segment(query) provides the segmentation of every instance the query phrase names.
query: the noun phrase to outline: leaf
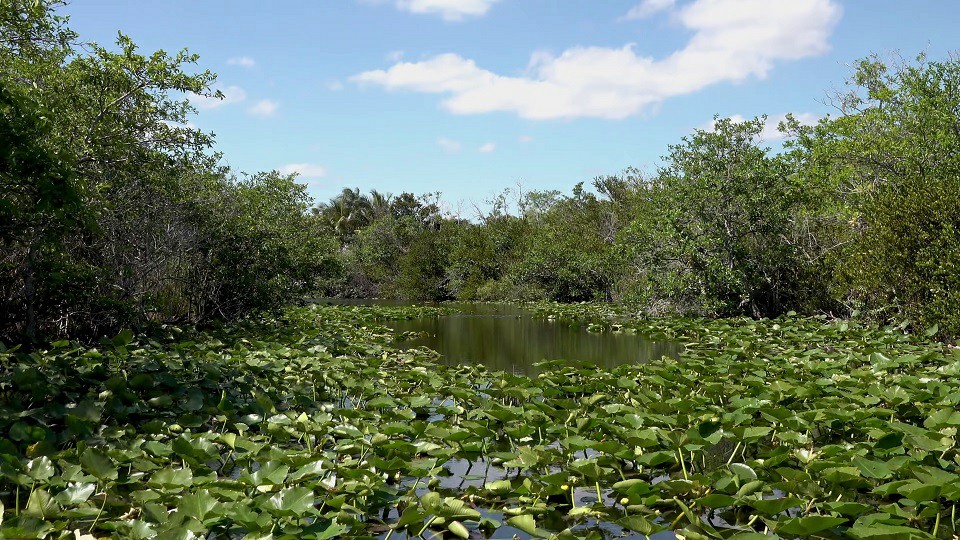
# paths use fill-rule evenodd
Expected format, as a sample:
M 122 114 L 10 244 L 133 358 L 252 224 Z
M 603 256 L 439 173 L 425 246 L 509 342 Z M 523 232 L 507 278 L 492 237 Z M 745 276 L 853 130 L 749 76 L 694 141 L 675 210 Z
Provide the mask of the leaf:
M 858 523 L 846 531 L 846 534 L 855 539 L 862 540 L 910 540 L 931 539 L 936 538 L 925 531 L 905 526 L 875 523 L 868 525 Z
M 469 531 L 461 522 L 457 521 L 452 521 L 447 524 L 447 529 L 454 535 L 463 539 L 469 539 Z
M 119 347 L 124 347 L 128 345 L 132 342 L 134 336 L 133 332 L 129 329 L 124 329 L 112 339 L 113 345 Z
M 883 479 L 890 478 L 893 473 L 884 463 L 877 461 L 870 460 L 860 457 L 858 457 L 853 460 L 854 465 L 858 468 L 860 472 L 864 477 L 878 479 Z
M 139 520 L 134 520 L 130 522 L 130 526 L 128 531 L 129 537 L 133 540 L 149 540 L 157 537 L 157 533 L 152 524 Z
M 149 486 L 162 489 L 181 488 L 190 487 L 193 483 L 193 477 L 191 469 L 187 468 L 178 469 L 166 468 L 153 473 L 148 482 Z
M 893 433 L 889 433 L 883 436 L 874 444 L 874 448 L 882 450 L 889 450 L 901 447 L 903 439 L 903 434 L 895 432 Z
M 468 506 L 466 502 L 452 497 L 449 497 L 444 499 L 444 507 L 438 510 L 437 514 L 447 519 L 468 520 L 479 520 L 482 514 L 477 510 Z
M 67 488 L 56 495 L 56 499 L 62 506 L 75 506 L 88 500 L 90 496 L 96 491 L 96 485 L 92 483 L 71 483 Z
M 597 441 L 591 440 L 578 435 L 566 438 L 560 443 L 571 451 L 577 451 L 591 448 L 598 443 Z
M 847 522 L 846 518 L 835 517 L 816 515 L 802 517 L 785 519 L 775 523 L 775 532 L 791 535 L 808 536 L 821 531 L 832 528 Z
M 742 481 L 744 480 L 749 481 L 757 480 L 757 475 L 754 469 L 743 463 L 731 463 L 729 466 L 730 470 Z
M 442 498 L 440 494 L 434 491 L 430 491 L 421 496 L 420 503 L 424 510 L 430 513 L 435 513 L 441 508 Z
M 305 487 L 295 487 L 284 489 L 268 498 L 262 507 L 268 511 L 272 510 L 281 514 L 293 514 L 297 516 L 302 516 L 314 508 L 314 504 L 316 500 L 313 490 Z
M 258 470 L 250 474 L 244 476 L 255 486 L 284 484 L 290 469 L 288 465 L 275 461 L 269 461 L 262 464 Z
M 46 456 L 45 456 L 28 461 L 26 469 L 27 476 L 38 482 L 43 483 L 55 474 L 55 470 L 51 460 Z
M 324 464 L 322 460 L 318 460 L 309 463 L 301 467 L 287 477 L 285 481 L 293 482 L 297 482 L 305 478 L 317 476 L 321 475 L 324 471 Z
M 56 515 L 60 512 L 60 507 L 52 496 L 45 489 L 36 489 L 31 494 L 27 502 L 24 514 L 46 520 Z
M 366 403 L 366 407 L 374 409 L 381 408 L 391 408 L 396 406 L 396 401 L 391 398 L 387 396 L 380 396 L 382 397 L 375 398 L 371 400 Z
M 512 489 L 512 482 L 506 479 L 498 480 L 497 481 L 489 482 L 484 485 L 484 489 L 494 492 L 499 493 L 506 493 Z
M 934 430 L 940 430 L 944 428 L 956 427 L 960 426 L 960 411 L 951 408 L 949 409 L 943 409 L 939 410 L 924 421 L 924 426 L 929 429 Z
M 536 522 L 533 516 L 528 514 L 517 515 L 506 520 L 506 524 L 533 536 L 543 537 L 545 536 L 541 530 L 537 528 Z
M 703 507 L 715 509 L 729 507 L 733 506 L 737 503 L 737 499 L 729 495 L 718 493 L 712 493 L 697 499 L 697 504 L 699 507 Z
M 314 540 L 327 540 L 341 535 L 349 530 L 348 526 L 338 523 L 335 518 L 322 532 L 316 533 L 313 537 Z
M 118 476 L 116 466 L 112 459 L 104 453 L 94 448 L 88 448 L 80 455 L 80 462 L 84 469 L 86 471 L 101 481 L 117 480 Z
M 840 501 L 838 502 L 829 502 L 823 503 L 819 506 L 826 509 L 831 512 L 835 512 L 845 516 L 857 517 L 870 511 L 874 510 L 874 506 L 848 501 Z
M 181 498 L 178 510 L 186 515 L 191 517 L 201 522 L 206 521 L 219 505 L 218 501 L 205 489 L 201 489 L 195 493 L 186 495 Z
M 633 531 L 649 537 L 663 529 L 659 526 L 638 515 L 631 515 L 617 520 L 617 523 Z

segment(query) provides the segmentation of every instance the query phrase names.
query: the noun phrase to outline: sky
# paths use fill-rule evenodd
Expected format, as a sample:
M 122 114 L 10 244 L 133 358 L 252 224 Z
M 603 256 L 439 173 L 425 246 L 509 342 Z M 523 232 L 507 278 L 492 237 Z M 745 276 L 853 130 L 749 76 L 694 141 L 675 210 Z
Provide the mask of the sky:
M 112 45 L 119 30 L 134 39 L 143 52 L 189 50 L 200 55 L 199 68 L 213 70 L 225 100 L 193 99 L 199 111 L 190 123 L 214 135 L 226 163 L 239 172 L 296 171 L 316 200 L 327 200 L 346 186 L 385 192 L 442 193 L 451 210 L 464 212 L 508 188 L 570 191 L 575 184 L 634 167 L 653 173 L 670 146 L 698 128 L 709 129 L 714 115 L 737 118 L 770 117 L 764 141 L 777 147 L 776 120 L 790 112 L 806 123 L 834 113 L 828 97 L 843 88 L 855 61 L 868 55 L 943 58 L 960 49 L 956 26 L 960 11 L 956 0 L 273 0 L 74 0 L 62 10 L 83 40 Z

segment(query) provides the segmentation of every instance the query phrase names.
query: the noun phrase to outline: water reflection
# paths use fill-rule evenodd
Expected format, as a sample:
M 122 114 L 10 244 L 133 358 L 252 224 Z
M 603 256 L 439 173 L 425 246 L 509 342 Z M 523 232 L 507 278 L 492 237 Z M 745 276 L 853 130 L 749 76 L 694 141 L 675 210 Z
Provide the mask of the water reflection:
M 682 349 L 679 344 L 668 342 L 655 342 L 638 335 L 607 333 L 591 333 L 580 327 L 532 317 L 529 313 L 514 306 L 482 304 L 454 304 L 459 313 L 453 315 L 387 323 L 396 331 L 424 333 L 422 337 L 403 343 L 403 347 L 426 346 L 440 353 L 443 361 L 449 365 L 469 363 L 481 363 L 492 369 L 524 374 L 536 374 L 538 369 L 532 364 L 544 360 L 573 360 L 589 362 L 605 368 L 612 368 L 622 364 L 645 362 L 667 356 L 674 356 Z

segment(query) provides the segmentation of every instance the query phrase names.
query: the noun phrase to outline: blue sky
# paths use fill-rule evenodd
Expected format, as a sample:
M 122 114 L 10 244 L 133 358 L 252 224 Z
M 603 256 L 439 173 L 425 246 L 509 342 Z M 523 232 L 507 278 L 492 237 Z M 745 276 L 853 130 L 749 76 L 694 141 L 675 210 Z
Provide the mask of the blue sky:
M 936 59 L 960 48 L 955 24 L 960 18 L 960 1 L 948 0 L 328 0 L 317 1 L 197 0 L 75 0 L 63 10 L 82 39 L 109 45 L 121 29 L 146 51 L 187 49 L 200 55 L 200 67 L 214 70 L 227 99 L 216 104 L 197 100 L 200 111 L 191 123 L 214 134 L 227 163 L 239 171 L 298 170 L 314 196 L 323 201 L 347 186 L 391 192 L 441 192 L 452 208 L 470 214 L 471 202 L 481 203 L 507 187 L 569 191 L 575 183 L 635 166 L 652 172 L 668 146 L 698 127 L 708 126 L 713 115 L 744 117 L 766 114 L 774 118 L 790 112 L 809 122 L 832 111 L 826 100 L 831 91 L 842 88 L 854 60 L 874 52 L 912 58 L 923 50 Z

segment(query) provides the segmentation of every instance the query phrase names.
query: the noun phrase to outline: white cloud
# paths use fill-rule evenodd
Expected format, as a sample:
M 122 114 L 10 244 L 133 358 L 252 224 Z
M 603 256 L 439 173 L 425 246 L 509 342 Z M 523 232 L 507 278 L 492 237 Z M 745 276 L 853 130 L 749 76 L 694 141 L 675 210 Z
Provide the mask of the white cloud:
M 528 76 L 506 76 L 478 67 L 474 61 L 452 53 L 442 54 L 420 62 L 399 62 L 388 69 L 363 72 L 351 78 L 355 83 L 378 85 L 391 90 L 405 90 L 446 95 L 441 106 L 455 114 L 510 112 L 523 118 L 540 120 L 584 117 L 620 119 L 641 113 L 671 97 L 697 92 L 711 85 L 765 77 L 778 61 L 793 60 L 823 54 L 829 50 L 828 40 L 841 14 L 841 8 L 832 0 L 796 0 L 771 3 L 767 0 L 696 0 L 677 11 L 678 22 L 693 35 L 684 47 L 660 59 L 638 55 L 632 43 L 618 49 L 602 47 L 577 47 L 566 50 L 557 57 L 538 52 L 531 57 Z
M 779 124 L 786 119 L 786 114 L 778 114 L 780 115 L 768 116 L 759 137 L 764 141 L 776 141 L 784 139 L 786 135 L 780 132 L 778 128 Z M 809 126 L 817 125 L 821 117 L 811 113 L 793 113 L 794 118 L 802 125 Z M 701 125 L 697 129 L 708 131 L 714 131 L 717 120 L 712 120 Z M 741 123 L 747 120 L 743 115 L 735 114 L 727 118 L 736 123 Z
M 496 148 L 496 144 L 492 142 L 488 142 L 479 147 L 478 151 L 481 153 L 490 153 L 494 152 Z
M 527 144 L 531 143 L 535 140 L 533 136 L 527 135 L 523 135 L 518 138 L 518 142 L 522 144 Z
M 340 91 L 344 89 L 344 85 L 341 81 L 337 80 L 332 80 L 334 81 L 330 81 L 326 84 L 326 88 L 331 91 Z
M 252 68 L 257 64 L 253 58 L 246 56 L 241 56 L 228 59 L 227 64 L 230 65 L 234 65 L 246 68 Z
M 386 55 L 386 59 L 391 62 L 399 62 L 404 56 L 404 51 L 400 50 L 395 50 L 390 52 Z
M 308 163 L 295 163 L 282 166 L 277 170 L 282 174 L 286 175 L 295 173 L 304 178 L 320 178 L 326 176 L 327 172 L 325 168 L 319 165 Z
M 671 9 L 675 4 L 675 0 L 642 0 L 641 2 L 630 9 L 620 20 L 632 20 L 648 18 L 660 12 Z
M 245 91 L 241 88 L 237 86 L 228 86 L 214 89 L 223 92 L 224 97 L 222 100 L 212 97 L 194 95 L 189 98 L 190 103 L 199 109 L 204 110 L 209 110 L 218 108 L 227 105 L 243 102 L 247 96 Z
M 259 101 L 249 108 L 248 112 L 253 115 L 263 117 L 268 117 L 273 115 L 279 107 L 279 103 L 269 99 L 265 99 Z
M 460 151 L 462 147 L 461 143 L 457 141 L 446 138 L 441 138 L 436 141 L 437 145 L 441 147 L 445 152 L 450 153 L 455 153 Z
M 500 0 L 395 0 L 395 5 L 398 9 L 419 14 L 433 14 L 441 16 L 445 21 L 459 21 L 469 17 L 477 17 L 485 15 L 493 4 Z

